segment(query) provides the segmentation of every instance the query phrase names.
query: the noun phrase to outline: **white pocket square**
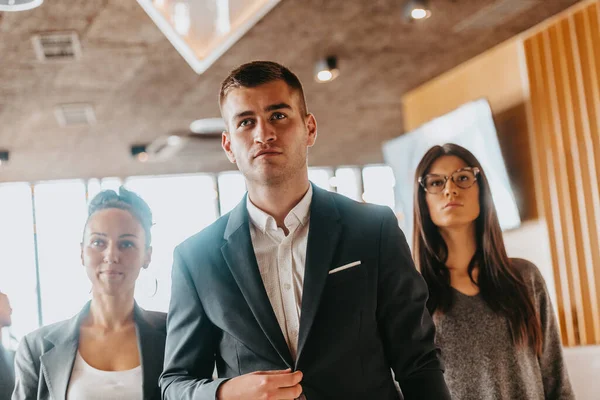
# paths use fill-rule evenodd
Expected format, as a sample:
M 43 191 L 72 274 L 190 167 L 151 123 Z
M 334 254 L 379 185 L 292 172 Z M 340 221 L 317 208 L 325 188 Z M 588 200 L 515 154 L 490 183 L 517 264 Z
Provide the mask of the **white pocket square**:
M 338 272 L 347 269 L 357 266 L 361 264 L 361 261 L 359 260 L 333 269 L 329 271 L 328 275 L 329 274 L 337 273 Z

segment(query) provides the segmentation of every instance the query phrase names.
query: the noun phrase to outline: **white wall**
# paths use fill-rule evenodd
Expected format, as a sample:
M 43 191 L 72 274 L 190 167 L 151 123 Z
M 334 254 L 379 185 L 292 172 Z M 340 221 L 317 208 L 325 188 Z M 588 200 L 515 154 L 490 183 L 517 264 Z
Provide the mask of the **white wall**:
M 526 259 L 530 261 L 536 265 L 545 279 L 549 294 L 555 309 L 557 309 L 555 283 L 553 274 L 552 265 L 547 228 L 544 219 L 525 221 L 519 228 L 504 232 L 504 239 L 507 252 L 509 257 L 514 257 Z
M 579 346 L 575 347 L 565 348 L 564 351 L 571 382 L 573 386 L 577 400 L 596 400 L 600 399 L 600 346 Z
M 526 259 L 534 263 L 540 270 L 546 282 L 552 302 L 556 311 L 555 283 L 553 274 L 547 228 L 544 220 L 526 221 L 517 229 L 505 232 L 504 237 L 507 252 L 510 257 L 517 257 Z M 576 347 L 564 348 L 564 354 L 569 374 L 576 396 L 577 400 L 600 400 L 600 346 L 580 346 Z

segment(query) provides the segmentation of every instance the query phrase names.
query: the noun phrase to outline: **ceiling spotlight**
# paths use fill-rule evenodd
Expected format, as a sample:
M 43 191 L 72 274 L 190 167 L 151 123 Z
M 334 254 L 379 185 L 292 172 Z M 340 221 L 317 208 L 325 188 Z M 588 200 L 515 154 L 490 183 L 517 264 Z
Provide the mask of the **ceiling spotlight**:
M 132 145 L 130 149 L 131 153 L 131 155 L 139 161 L 144 162 L 148 161 L 149 156 L 146 150 L 147 145 L 143 144 L 138 144 L 136 145 Z
M 429 18 L 431 15 L 431 11 L 428 0 L 407 0 L 404 6 L 404 14 L 407 19 L 412 20 L 421 20 Z
M 325 58 L 318 61 L 315 66 L 315 80 L 321 83 L 325 82 L 329 82 L 335 79 L 339 74 L 338 62 L 337 57 L 333 56 L 329 56 Z
M 0 151 L 0 166 L 5 164 L 8 162 L 9 158 L 9 151 L 8 151 L 2 150 L 4 151 Z
M 0 11 L 22 11 L 29 10 L 35 8 L 39 6 L 43 3 L 43 0 L 0 0 Z

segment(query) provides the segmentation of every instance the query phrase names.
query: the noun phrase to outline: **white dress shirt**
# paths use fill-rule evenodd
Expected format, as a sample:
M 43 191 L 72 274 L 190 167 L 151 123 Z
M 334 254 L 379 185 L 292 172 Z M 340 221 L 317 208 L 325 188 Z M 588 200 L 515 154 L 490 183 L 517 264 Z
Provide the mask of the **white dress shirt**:
M 299 327 L 304 277 L 310 212 L 313 190 L 311 184 L 306 194 L 284 219 L 284 224 L 289 232 L 286 237 L 283 229 L 278 227 L 274 218 L 257 207 L 247 197 L 247 206 L 250 222 L 250 232 L 256 258 L 264 286 L 280 327 L 294 360 L 297 356 Z

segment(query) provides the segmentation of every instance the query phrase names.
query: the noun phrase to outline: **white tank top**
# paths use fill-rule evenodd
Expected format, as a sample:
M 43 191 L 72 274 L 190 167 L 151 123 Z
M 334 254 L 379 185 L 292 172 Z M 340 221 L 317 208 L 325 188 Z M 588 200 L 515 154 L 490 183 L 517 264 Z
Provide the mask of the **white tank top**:
M 89 365 L 81 356 L 78 351 L 68 387 L 66 400 L 141 400 L 143 397 L 142 380 L 142 372 L 141 365 L 129 370 L 121 371 L 105 371 L 96 369 Z

